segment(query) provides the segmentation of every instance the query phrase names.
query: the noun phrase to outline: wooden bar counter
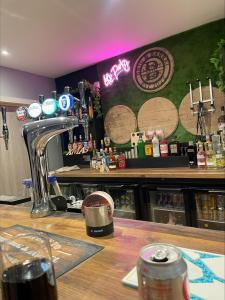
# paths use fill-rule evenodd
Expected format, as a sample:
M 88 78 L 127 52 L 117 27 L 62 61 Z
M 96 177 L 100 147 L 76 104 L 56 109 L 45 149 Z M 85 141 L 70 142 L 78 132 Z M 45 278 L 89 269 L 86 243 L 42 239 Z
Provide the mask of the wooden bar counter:
M 143 168 L 127 169 L 123 169 L 107 172 L 101 173 L 96 170 L 92 170 L 89 168 L 81 168 L 80 170 L 76 170 L 72 171 L 56 173 L 57 178 L 97 178 L 95 177 L 102 178 L 144 178 L 148 179 L 153 178 L 167 178 L 171 179 L 175 178 L 186 179 L 225 179 L 225 170 L 206 170 L 186 168 Z
M 113 235 L 101 238 L 91 238 L 86 235 L 84 219 L 77 214 L 64 213 L 43 218 L 37 219 L 31 219 L 29 214 L 31 208 L 18 206 L 16 207 L 0 205 L 0 227 L 6 227 L 17 224 L 22 225 L 84 241 L 104 246 L 104 249 L 57 279 L 59 300 L 76 300 L 80 299 L 85 300 L 128 300 L 137 299 L 137 291 L 122 285 L 121 280 L 136 263 L 139 251 L 141 247 L 147 244 L 155 242 L 163 242 L 194 249 L 224 254 L 225 237 L 223 232 L 199 229 L 179 226 L 158 224 L 149 222 L 123 219 L 114 219 L 115 231 Z

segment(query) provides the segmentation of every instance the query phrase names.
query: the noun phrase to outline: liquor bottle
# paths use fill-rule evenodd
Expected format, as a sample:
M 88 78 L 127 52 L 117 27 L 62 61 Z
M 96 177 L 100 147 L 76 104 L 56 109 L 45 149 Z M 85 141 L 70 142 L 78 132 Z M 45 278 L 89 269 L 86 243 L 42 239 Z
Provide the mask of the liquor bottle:
M 207 168 L 210 169 L 215 169 L 216 167 L 216 156 L 215 152 L 214 152 L 212 147 L 212 143 L 208 143 L 207 145 L 206 152 L 206 158 Z
M 218 119 L 218 127 L 219 131 L 221 131 L 225 129 L 225 109 L 223 105 L 221 108 L 221 113 Z
M 193 141 L 189 141 L 187 149 L 187 153 L 189 161 L 189 166 L 192 168 L 196 167 L 197 163 L 196 158 L 196 148 Z
M 110 138 L 106 135 L 104 137 L 104 141 L 103 139 L 105 147 L 109 149 L 111 142 Z
M 97 159 L 96 143 L 96 142 L 94 139 L 93 144 L 92 157 L 90 166 L 92 170 L 93 169 L 96 169 Z
M 152 152 L 153 149 L 151 148 L 153 148 L 152 143 L 150 139 L 147 139 L 144 146 L 145 152 L 145 156 L 150 157 L 154 154 Z
M 179 156 L 180 154 L 180 145 L 178 141 L 177 142 L 175 135 L 172 139 L 171 143 L 170 141 L 168 148 L 169 146 L 169 155 L 172 156 Z
M 197 162 L 198 168 L 206 168 L 206 156 L 203 146 L 202 142 L 198 142 L 198 147 L 197 158 Z
M 160 156 L 163 157 L 168 157 L 168 143 L 166 139 L 164 138 L 164 134 L 162 138 L 159 142 L 160 152 Z
M 225 110 L 223 105 L 221 108 L 221 114 L 219 118 L 218 119 L 218 126 L 221 142 L 222 146 L 222 150 L 225 151 Z
M 80 135 L 79 138 L 79 142 L 77 144 L 77 150 L 76 154 L 81 154 L 82 152 L 83 144 L 82 139 L 82 135 Z
M 91 132 L 89 136 L 88 147 L 89 151 L 92 151 L 93 149 L 93 140 Z
M 112 148 L 109 148 L 109 170 L 116 170 L 117 166 L 116 159 L 114 155 L 113 154 Z
M 206 141 L 204 143 L 204 149 L 206 152 L 206 154 L 209 148 L 210 143 L 212 146 L 212 143 L 210 139 L 210 136 L 208 135 L 206 135 Z
M 155 132 L 152 140 L 153 150 L 153 157 L 160 157 L 159 142 L 159 140 Z
M 212 148 L 213 146 L 213 151 L 216 152 L 217 152 L 218 148 L 218 144 L 220 144 L 220 136 L 221 135 L 217 134 L 217 132 L 214 132 L 213 136 L 212 134 L 212 146 L 213 144 Z
M 76 136 L 74 136 L 73 145 L 72 146 L 73 154 L 77 154 L 78 144 L 78 142 L 76 140 Z
M 121 152 L 119 155 L 118 160 L 118 168 L 120 169 L 124 169 L 126 166 L 125 154 Z
M 102 138 L 100 142 L 101 145 L 100 150 L 102 149 L 103 151 L 104 147 L 104 140 Z
M 138 145 L 137 143 L 138 153 L 138 158 L 144 158 L 145 156 L 145 144 L 142 138 L 142 134 L 140 132 L 139 136 Z
M 217 169 L 221 169 L 225 167 L 225 159 L 224 154 L 222 150 L 222 146 L 219 142 L 218 147 L 216 153 L 216 165 Z

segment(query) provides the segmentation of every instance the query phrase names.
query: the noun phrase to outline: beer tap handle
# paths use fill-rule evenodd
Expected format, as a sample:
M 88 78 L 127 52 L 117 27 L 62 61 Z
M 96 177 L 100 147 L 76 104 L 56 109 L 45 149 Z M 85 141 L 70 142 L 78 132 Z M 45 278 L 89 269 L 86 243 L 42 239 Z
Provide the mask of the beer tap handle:
M 87 107 L 85 99 L 85 95 L 84 82 L 82 81 L 78 83 L 78 87 L 80 96 L 80 102 L 81 106 L 84 111 L 85 113 L 87 109 Z
M 2 116 L 3 124 L 6 124 L 6 107 L 1 107 L 2 112 Z

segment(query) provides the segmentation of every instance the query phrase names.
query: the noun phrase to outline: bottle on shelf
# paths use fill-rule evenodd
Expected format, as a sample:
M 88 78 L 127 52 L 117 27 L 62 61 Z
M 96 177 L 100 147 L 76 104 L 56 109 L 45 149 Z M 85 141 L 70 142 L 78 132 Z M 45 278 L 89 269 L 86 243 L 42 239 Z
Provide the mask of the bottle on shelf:
M 207 168 L 210 169 L 215 169 L 217 168 L 216 161 L 216 155 L 214 151 L 213 150 L 212 143 L 208 143 L 208 144 L 205 151 L 206 153 L 206 158 Z
M 153 148 L 152 143 L 148 135 L 146 135 L 146 139 L 147 138 L 145 142 L 144 148 L 145 152 L 145 156 L 147 157 L 151 157 L 153 155 L 152 151 L 153 153 L 152 148 Z
M 104 141 L 105 148 L 109 149 L 111 142 L 110 138 L 105 134 L 103 141 Z
M 97 159 L 96 143 L 96 142 L 94 139 L 93 143 L 92 156 L 92 158 L 90 164 L 91 169 L 96 169 Z
M 168 157 L 168 143 L 164 136 L 164 135 L 163 133 L 162 138 L 159 142 L 160 152 L 160 156 L 163 157 Z
M 198 168 L 206 168 L 207 164 L 206 166 L 206 155 L 203 147 L 203 143 L 202 142 L 198 142 L 198 146 L 197 159 L 197 164 Z
M 204 150 L 207 152 L 209 148 L 209 145 L 212 145 L 212 143 L 210 139 L 210 135 L 207 134 L 205 138 L 204 146 Z
M 73 145 L 72 143 L 73 154 L 77 154 L 78 143 L 76 139 L 76 136 L 74 136 Z
M 196 148 L 193 141 L 189 141 L 188 143 L 187 152 L 189 162 L 189 166 L 192 168 L 196 167 L 197 163 L 196 158 Z
M 100 150 L 102 149 L 103 151 L 104 147 L 104 140 L 102 139 L 101 138 L 100 145 L 101 143 Z
M 134 158 L 138 158 L 138 149 L 136 143 L 133 143 L 132 148 L 133 146 L 134 154 Z M 126 152 L 125 153 L 126 155 Z
M 124 169 L 126 166 L 125 154 L 121 152 L 120 153 L 118 157 L 118 168 L 120 169 Z
M 138 152 L 138 158 L 144 158 L 145 156 L 145 144 L 142 138 L 142 134 L 140 132 L 139 134 L 139 138 L 137 146 Z
M 89 136 L 88 147 L 89 151 L 93 151 L 93 140 L 91 132 Z
M 176 140 L 176 136 L 174 136 L 168 146 L 169 150 L 169 155 L 172 156 L 180 156 L 180 143 Z
M 218 130 L 221 131 L 225 129 L 225 109 L 223 105 L 221 108 L 221 113 L 218 119 Z
M 224 154 L 222 150 L 222 146 L 219 142 L 217 149 L 215 157 L 216 155 L 216 165 L 217 169 L 221 169 L 225 167 L 225 159 Z
M 111 146 L 109 149 L 109 170 L 115 170 L 117 169 L 117 165 L 115 156 L 114 155 Z
M 212 136 L 212 143 L 213 151 L 217 152 L 218 148 L 218 144 L 220 144 L 220 136 L 221 135 L 217 134 L 217 132 L 214 132 Z
M 222 146 L 222 150 L 225 151 L 225 109 L 223 105 L 221 108 L 221 114 L 218 119 L 218 128 L 221 141 Z
M 82 154 L 83 143 L 82 139 L 82 135 L 80 135 L 79 138 L 79 140 L 77 144 L 77 150 L 76 154 Z
M 157 136 L 155 132 L 152 140 L 153 150 L 153 157 L 160 157 L 159 141 L 158 137 Z

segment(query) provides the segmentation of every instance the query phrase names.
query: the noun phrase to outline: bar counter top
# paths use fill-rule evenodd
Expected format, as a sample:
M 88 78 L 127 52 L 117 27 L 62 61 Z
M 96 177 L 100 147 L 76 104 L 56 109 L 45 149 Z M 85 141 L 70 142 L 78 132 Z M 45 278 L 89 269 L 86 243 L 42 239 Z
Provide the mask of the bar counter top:
M 96 170 L 92 170 L 89 168 L 82 168 L 78 170 L 56 173 L 55 175 L 59 178 L 119 178 L 147 178 L 145 179 L 152 178 L 167 178 L 198 179 L 225 179 L 225 169 L 219 170 L 205 170 L 194 168 L 196 169 L 186 168 L 143 168 L 127 169 L 123 169 L 107 172 L 101 173 Z
M 57 279 L 59 300 L 111 300 L 119 299 L 128 300 L 137 299 L 137 291 L 122 285 L 121 280 L 134 266 L 137 260 L 139 251 L 142 246 L 155 242 L 171 243 L 178 246 L 222 254 L 224 254 L 224 247 L 225 237 L 223 232 L 172 225 L 157 224 L 149 222 L 114 218 L 114 224 L 115 230 L 113 236 L 108 236 L 100 238 L 91 238 L 86 235 L 84 219 L 80 214 L 63 213 L 43 218 L 35 219 L 30 219 L 30 208 L 19 206 L 15 207 L 0 205 L 0 227 L 6 227 L 17 224 L 31 227 L 35 229 L 41 230 L 104 246 L 104 249 L 77 266 Z

